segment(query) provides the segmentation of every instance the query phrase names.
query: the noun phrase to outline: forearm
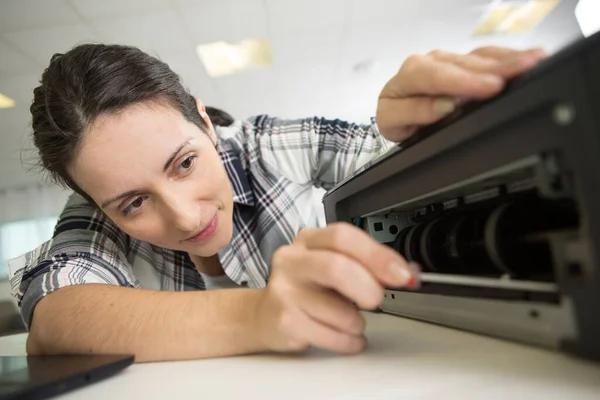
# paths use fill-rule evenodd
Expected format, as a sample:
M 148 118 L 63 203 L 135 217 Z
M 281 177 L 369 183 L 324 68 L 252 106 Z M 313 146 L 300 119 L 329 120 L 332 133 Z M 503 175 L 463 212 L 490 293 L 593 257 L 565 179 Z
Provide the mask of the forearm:
M 206 358 L 252 353 L 265 350 L 255 330 L 254 312 L 262 291 L 249 289 L 239 289 L 185 292 L 165 292 L 126 288 L 107 285 L 86 284 L 64 288 L 50 294 L 40 301 L 35 310 L 27 345 L 28 354 L 70 354 L 118 353 L 135 354 L 137 362 Z

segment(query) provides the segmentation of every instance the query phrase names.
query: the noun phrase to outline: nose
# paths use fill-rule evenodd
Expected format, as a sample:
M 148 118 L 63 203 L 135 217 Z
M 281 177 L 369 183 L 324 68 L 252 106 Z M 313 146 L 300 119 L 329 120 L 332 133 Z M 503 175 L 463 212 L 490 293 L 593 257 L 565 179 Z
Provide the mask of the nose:
M 170 194 L 169 196 L 165 197 L 163 201 L 167 222 L 183 232 L 191 234 L 195 233 L 200 228 L 201 218 L 201 211 L 199 203 L 185 197 L 174 194 Z

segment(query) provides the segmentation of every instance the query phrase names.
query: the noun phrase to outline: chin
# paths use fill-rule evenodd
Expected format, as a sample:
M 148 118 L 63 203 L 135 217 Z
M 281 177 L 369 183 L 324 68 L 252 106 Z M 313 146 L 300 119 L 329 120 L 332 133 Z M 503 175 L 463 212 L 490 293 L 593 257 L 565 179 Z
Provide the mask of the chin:
M 187 251 L 192 254 L 202 257 L 209 257 L 216 254 L 230 243 L 232 235 L 232 225 L 230 221 L 226 226 L 220 225 L 217 231 L 213 236 L 204 242 L 200 243 L 189 243 L 189 248 Z

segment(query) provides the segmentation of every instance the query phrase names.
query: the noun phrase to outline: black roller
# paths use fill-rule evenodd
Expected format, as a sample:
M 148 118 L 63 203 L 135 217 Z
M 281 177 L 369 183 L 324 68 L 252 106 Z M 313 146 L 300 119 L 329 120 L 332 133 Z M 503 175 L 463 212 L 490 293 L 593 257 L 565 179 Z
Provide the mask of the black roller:
M 528 278 L 541 274 L 553 273 L 551 250 L 544 234 L 555 230 L 573 228 L 578 224 L 578 218 L 576 210 L 572 203 L 563 201 L 537 201 L 522 201 L 503 204 L 492 211 L 485 228 L 485 247 L 493 263 L 505 273 L 515 277 Z
M 465 274 L 491 276 L 499 275 L 499 272 L 487 255 L 484 243 L 484 234 L 485 220 L 490 211 L 468 211 L 468 212 L 436 219 L 427 223 L 420 237 L 420 255 L 425 266 L 431 270 L 440 273 Z
M 444 244 L 444 240 L 447 234 L 448 228 L 448 223 L 449 219 L 442 217 L 426 223 L 420 238 L 419 253 L 423 261 L 424 267 L 427 267 L 429 270 L 437 272 L 451 272 L 452 268 L 450 268 Z
M 474 211 L 456 218 L 447 235 L 445 245 L 448 257 L 459 270 L 466 274 L 485 275 L 498 275 L 501 271 L 497 268 L 489 257 L 485 247 L 484 238 L 485 226 L 489 211 Z
M 423 264 L 419 246 L 422 233 L 425 227 L 426 223 L 421 223 L 404 228 L 397 236 L 393 246 L 404 258 L 410 261 L 415 261 L 422 265 L 424 272 L 432 272 L 432 270 Z
M 405 258 L 410 261 L 415 261 L 422 265 L 423 263 L 421 254 L 420 249 L 420 242 L 421 236 L 425 228 L 426 223 L 421 223 L 413 226 L 409 231 L 405 241 Z
M 405 244 L 406 238 L 409 232 L 412 228 L 412 226 L 408 226 L 400 231 L 396 237 L 395 242 L 394 240 L 393 248 L 397 251 L 404 257 L 406 258 L 405 249 Z

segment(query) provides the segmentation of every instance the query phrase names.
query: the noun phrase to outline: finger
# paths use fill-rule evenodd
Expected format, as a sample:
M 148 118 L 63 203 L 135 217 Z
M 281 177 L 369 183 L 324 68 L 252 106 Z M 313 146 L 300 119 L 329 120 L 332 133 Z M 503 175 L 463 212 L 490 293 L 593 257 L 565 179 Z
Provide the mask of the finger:
M 511 58 L 516 57 L 525 53 L 533 52 L 544 53 L 543 49 L 537 48 L 522 50 L 500 46 L 485 46 L 473 50 L 468 54 L 476 55 L 481 57 L 492 58 L 498 60 L 505 60 Z
M 412 271 L 407 262 L 400 254 L 391 248 L 376 241 L 365 232 L 359 228 L 347 223 L 335 223 L 321 229 L 305 229 L 298 235 L 297 240 L 308 248 L 328 250 L 347 256 L 366 268 L 375 278 L 379 282 L 389 287 L 402 286 L 409 284 L 412 278 Z
M 441 50 L 436 50 L 428 54 L 433 58 L 438 61 L 448 62 L 463 68 L 476 72 L 488 72 L 492 73 L 495 67 L 497 67 L 501 61 L 493 58 L 485 57 L 474 54 L 458 54 Z
M 541 59 L 541 55 L 537 52 L 522 52 L 505 58 L 499 59 L 489 58 L 471 54 L 467 55 L 458 54 L 437 50 L 430 55 L 437 60 L 450 63 L 473 72 L 495 74 L 507 79 L 511 78 L 522 73 L 538 64 Z
M 314 285 L 334 290 L 347 299 L 355 303 L 362 309 L 375 309 L 381 304 L 384 292 L 383 288 L 368 270 L 353 259 L 348 257 L 341 253 L 327 250 L 306 250 L 299 246 L 291 246 L 286 252 L 279 252 L 278 257 L 282 257 L 280 261 L 275 259 L 274 263 L 284 266 L 287 274 L 296 282 L 307 285 Z
M 506 79 L 509 79 L 519 75 L 531 69 L 537 65 L 544 57 L 539 54 L 533 53 L 525 53 L 525 54 L 512 58 L 508 59 L 500 64 L 498 66 L 495 71 L 497 73 Z
M 293 339 L 303 342 L 307 342 L 316 347 L 340 353 L 354 354 L 363 350 L 366 343 L 364 336 L 360 335 L 351 335 L 326 326 L 311 318 L 307 315 L 300 312 L 295 314 L 291 323 L 290 330 Z
M 467 70 L 451 63 L 436 60 L 432 57 L 422 56 L 411 56 L 403 65 L 398 73 L 384 88 L 380 97 L 387 98 L 406 97 L 416 95 L 425 95 L 472 98 L 488 98 L 499 93 L 504 87 L 504 80 L 495 74 L 485 73 L 478 73 Z
M 413 97 L 393 99 L 389 98 L 383 98 L 379 100 L 377 111 L 377 122 L 380 129 L 386 132 L 392 141 L 402 141 L 406 139 L 415 132 L 414 126 L 424 125 L 433 123 L 453 112 L 456 108 L 458 101 L 447 97 L 421 97 Z
M 338 331 L 354 336 L 363 334 L 365 327 L 365 320 L 356 307 L 347 300 L 334 291 L 323 289 L 306 290 L 300 301 L 300 306 L 303 311 L 313 319 Z

